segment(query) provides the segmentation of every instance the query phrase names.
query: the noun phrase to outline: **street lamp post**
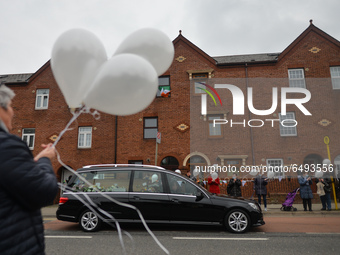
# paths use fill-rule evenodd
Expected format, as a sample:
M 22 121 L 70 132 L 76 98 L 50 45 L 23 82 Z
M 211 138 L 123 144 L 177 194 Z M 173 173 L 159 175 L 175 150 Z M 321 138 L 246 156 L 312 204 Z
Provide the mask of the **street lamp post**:
M 331 162 L 331 159 L 329 146 L 330 140 L 328 136 L 325 136 L 324 139 L 324 143 L 326 144 L 328 157 L 329 163 L 328 161 L 328 166 L 330 166 Z M 332 174 L 331 176 L 332 188 L 333 192 L 335 207 L 336 210 L 338 210 L 336 194 L 335 189 L 334 180 Z M 329 169 L 329 167 L 327 168 Z

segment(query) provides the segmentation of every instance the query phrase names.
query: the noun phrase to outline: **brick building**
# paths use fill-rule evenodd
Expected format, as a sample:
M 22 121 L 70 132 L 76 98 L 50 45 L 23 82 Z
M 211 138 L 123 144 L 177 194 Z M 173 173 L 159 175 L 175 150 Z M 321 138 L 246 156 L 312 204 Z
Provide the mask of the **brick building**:
M 311 164 L 318 164 L 328 157 L 327 149 L 323 138 L 328 135 L 331 161 L 340 164 L 340 125 L 339 120 L 340 98 L 340 42 L 315 26 L 311 23 L 286 49 L 279 53 L 211 57 L 179 33 L 178 37 L 174 39 L 175 55 L 171 67 L 159 78 L 160 90 L 165 89 L 171 91 L 167 97 L 162 97 L 159 92 L 153 103 L 142 112 L 128 116 L 114 116 L 102 113 L 98 121 L 89 114 L 83 114 L 71 125 L 72 130 L 66 132 L 58 143 L 57 148 L 63 162 L 74 169 L 90 164 L 107 163 L 136 163 L 161 165 L 171 169 L 192 169 L 197 166 L 233 166 L 239 170 L 241 166 L 267 165 L 276 166 Z M 33 74 L 0 75 L 0 82 L 9 86 L 17 93 L 13 103 L 15 114 L 12 133 L 20 136 L 28 142 L 34 155 L 40 150 L 40 144 L 54 141 L 72 117 L 71 113 L 55 81 L 49 61 Z M 222 102 L 215 105 L 211 97 L 207 97 L 207 114 L 201 114 L 203 90 L 213 92 L 203 84 L 213 86 L 217 84 L 234 84 L 242 91 L 245 98 L 243 115 L 234 114 L 232 95 L 225 89 L 217 89 Z M 311 99 L 302 105 L 313 115 L 308 117 L 295 105 L 287 105 L 287 115 L 281 115 L 281 92 L 283 87 L 297 87 L 307 89 L 311 94 Z M 271 113 L 261 116 L 249 111 L 247 104 L 247 90 L 250 86 L 253 90 L 253 107 L 258 110 L 271 109 L 273 88 L 277 87 L 278 105 Z M 59 170 L 59 178 L 62 182 L 70 174 L 55 160 L 52 165 Z M 161 142 L 158 147 L 157 163 L 155 150 L 157 129 L 161 134 Z M 212 126 L 214 119 L 226 119 L 228 124 Z M 286 192 L 293 187 L 284 186 L 274 192 Z M 294 93 L 288 93 L 287 98 L 302 98 Z M 280 180 L 288 175 L 281 172 L 275 174 Z M 286 118 L 285 126 L 278 124 Z M 223 173 L 222 178 L 229 176 Z

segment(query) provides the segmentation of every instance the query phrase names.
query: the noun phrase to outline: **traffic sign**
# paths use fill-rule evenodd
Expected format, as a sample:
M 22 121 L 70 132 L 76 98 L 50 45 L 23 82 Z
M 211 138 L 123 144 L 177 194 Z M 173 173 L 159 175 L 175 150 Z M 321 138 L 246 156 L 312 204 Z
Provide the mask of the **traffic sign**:
M 159 144 L 161 143 L 161 133 L 159 132 L 157 132 L 156 142 Z

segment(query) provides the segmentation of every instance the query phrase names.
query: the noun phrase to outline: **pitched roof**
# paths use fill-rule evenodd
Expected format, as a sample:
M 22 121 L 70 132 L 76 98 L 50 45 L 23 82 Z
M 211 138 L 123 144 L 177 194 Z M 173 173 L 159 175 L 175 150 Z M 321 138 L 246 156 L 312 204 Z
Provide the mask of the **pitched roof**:
M 313 21 L 314 20 L 310 20 L 310 24 L 294 41 L 285 49 L 284 49 L 280 55 L 279 60 L 283 59 L 292 49 L 306 37 L 312 32 L 313 32 L 321 36 L 326 39 L 333 44 L 338 47 L 340 47 L 340 42 L 336 39 L 317 27 L 312 23 Z
M 29 78 L 34 74 L 32 73 L 25 73 L 23 74 L 10 74 L 0 75 L 0 84 L 10 84 L 21 83 L 25 83 L 29 81 Z
M 179 42 L 183 42 L 184 43 L 191 48 L 199 53 L 199 54 L 210 62 L 214 64 L 216 64 L 216 61 L 210 56 L 201 49 L 194 44 L 182 35 L 182 31 L 180 29 L 179 34 L 173 41 L 173 44 L 176 46 Z
M 223 56 L 213 57 L 218 65 L 232 65 L 248 63 L 252 63 L 276 62 L 280 53 L 262 53 L 264 54 L 259 54 L 241 55 Z

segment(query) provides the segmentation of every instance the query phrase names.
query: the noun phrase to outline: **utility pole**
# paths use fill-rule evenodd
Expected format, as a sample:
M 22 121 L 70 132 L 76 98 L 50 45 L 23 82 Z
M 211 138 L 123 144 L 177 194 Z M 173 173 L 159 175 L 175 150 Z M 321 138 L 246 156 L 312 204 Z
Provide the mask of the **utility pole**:
M 158 148 L 158 144 L 162 143 L 161 142 L 161 133 L 159 132 L 157 132 L 156 141 L 155 157 L 155 165 L 157 165 Z

